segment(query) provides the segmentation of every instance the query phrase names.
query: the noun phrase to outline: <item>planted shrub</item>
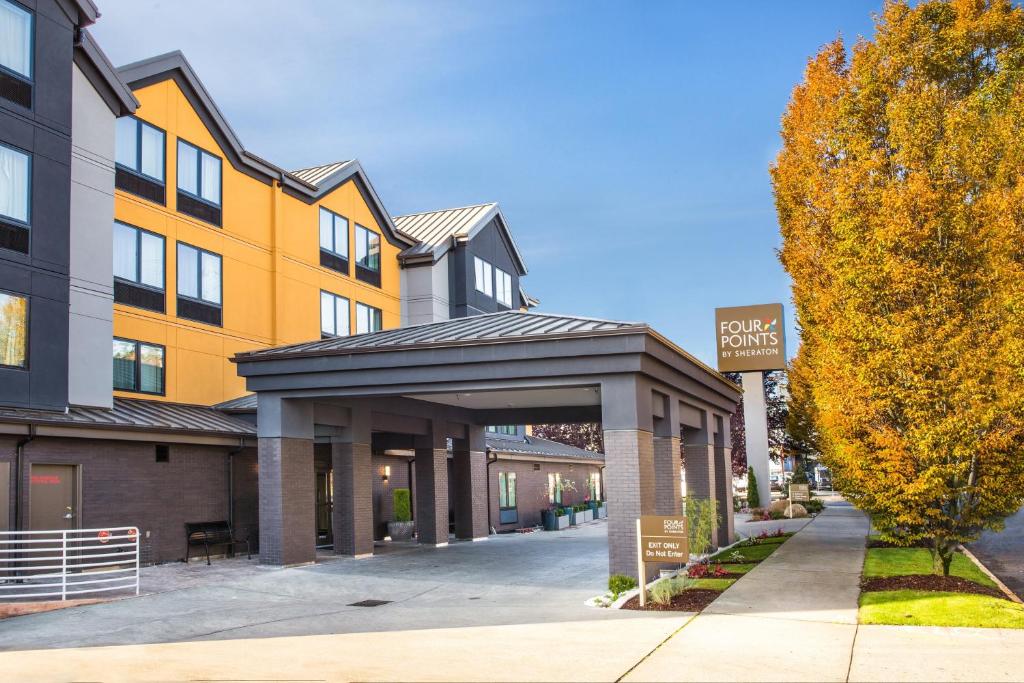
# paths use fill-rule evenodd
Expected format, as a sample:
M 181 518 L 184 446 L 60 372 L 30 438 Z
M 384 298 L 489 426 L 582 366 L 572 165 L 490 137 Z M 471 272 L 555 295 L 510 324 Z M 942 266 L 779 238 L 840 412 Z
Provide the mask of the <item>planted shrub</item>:
M 627 575 L 616 574 L 609 577 L 608 584 L 608 588 L 613 596 L 613 600 L 617 600 L 621 594 L 636 588 L 638 584 L 636 579 Z
M 397 522 L 407 522 L 412 520 L 411 513 L 410 490 L 406 488 L 398 488 L 393 490 L 393 508 L 394 520 Z
M 718 518 L 716 500 L 703 498 L 687 497 L 685 510 L 687 519 L 689 536 L 689 552 L 699 556 L 708 552 L 713 547 L 713 531 Z
M 747 487 L 747 494 L 748 506 L 751 508 L 755 508 L 760 507 L 761 503 L 759 495 L 756 475 L 751 467 L 747 469 L 747 478 L 748 482 Z
M 651 601 L 662 606 L 671 604 L 673 598 L 686 590 L 690 583 L 690 581 L 682 577 L 666 578 L 659 581 L 651 588 L 650 595 Z

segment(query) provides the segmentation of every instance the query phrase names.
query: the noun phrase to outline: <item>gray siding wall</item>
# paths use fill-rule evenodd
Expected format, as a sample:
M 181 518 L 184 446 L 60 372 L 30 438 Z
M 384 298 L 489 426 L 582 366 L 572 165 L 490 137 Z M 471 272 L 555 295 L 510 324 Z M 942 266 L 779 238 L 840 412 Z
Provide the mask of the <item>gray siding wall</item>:
M 450 318 L 458 318 L 487 313 L 492 313 L 510 309 L 499 304 L 494 296 L 489 297 L 475 290 L 473 257 L 478 256 L 511 275 L 512 281 L 512 310 L 520 308 L 519 284 L 520 280 L 510 247 L 494 219 L 466 244 L 459 246 L 449 253 Z
M 29 255 L 0 248 L 0 289 L 27 296 L 29 301 L 28 369 L 0 369 L 0 405 L 62 410 L 67 404 L 69 265 L 69 241 L 72 69 L 74 26 L 54 0 L 22 0 L 22 4 L 35 12 L 33 108 L 27 109 L 0 98 L 0 141 L 28 152 L 32 155 L 31 237 Z
M 70 214 L 70 339 L 74 340 L 69 349 L 68 399 L 70 404 L 103 407 L 112 407 L 112 357 L 111 350 L 113 302 L 112 275 L 112 225 L 114 210 L 114 115 L 78 67 L 73 64 L 72 140 Z
M 403 326 L 448 320 L 450 315 L 449 286 L 448 280 L 449 272 L 449 253 L 432 265 L 424 264 L 401 269 L 401 322 Z

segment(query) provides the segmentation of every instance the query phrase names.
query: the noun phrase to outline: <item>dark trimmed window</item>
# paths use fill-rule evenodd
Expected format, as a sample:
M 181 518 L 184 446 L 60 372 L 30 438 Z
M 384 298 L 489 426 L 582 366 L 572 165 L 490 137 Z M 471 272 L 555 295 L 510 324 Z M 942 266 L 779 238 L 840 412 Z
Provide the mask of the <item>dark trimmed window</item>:
M 34 14 L 22 5 L 11 0 L 0 0 L 0 79 L 0 97 L 26 108 L 31 108 L 33 88 Z
M 593 472 L 588 477 L 588 489 L 590 500 L 595 501 L 602 501 L 601 484 L 601 476 L 599 472 Z
M 380 272 L 380 235 L 356 223 L 355 236 L 356 277 L 360 280 L 379 287 L 381 283 Z
M 380 331 L 382 328 L 382 310 L 359 302 L 356 303 L 356 330 L 357 334 L 362 334 Z
M 512 292 L 512 279 L 510 274 L 494 266 L 495 282 L 495 297 L 498 303 L 508 307 L 512 306 L 513 297 Z
M 350 316 L 349 299 L 322 290 L 320 294 L 321 316 L 321 331 L 322 337 L 341 337 L 350 335 Z
M 344 217 L 321 207 L 319 211 L 319 230 L 320 264 L 323 266 L 347 275 L 349 274 L 349 244 L 349 221 Z
M 0 247 L 24 253 L 29 252 L 29 235 L 31 215 L 31 192 L 32 156 L 25 151 L 0 143 Z
M 163 130 L 132 116 L 117 118 L 115 157 L 116 164 L 115 187 L 157 203 L 164 204 L 166 200 L 165 189 L 165 162 L 166 134 Z
M 158 395 L 163 395 L 165 391 L 164 381 L 165 375 L 165 347 L 158 345 L 132 340 L 113 338 L 113 388 L 117 390 Z
M 508 524 L 518 522 L 517 506 L 517 476 L 515 472 L 499 472 L 498 477 L 498 496 L 500 519 L 500 524 Z
M 217 326 L 222 325 L 222 256 L 184 243 L 177 242 L 177 316 Z
M 488 262 L 478 257 L 474 257 L 474 284 L 475 290 L 489 297 L 493 297 L 493 286 L 494 282 L 493 277 L 493 266 Z
M 486 427 L 486 431 L 497 434 L 508 435 L 517 435 L 517 429 L 515 425 L 492 425 Z
M 139 228 L 115 221 L 113 228 L 113 253 L 114 297 L 116 302 L 159 312 L 165 312 L 165 237 Z
M 179 138 L 177 148 L 177 211 L 218 226 L 222 223 L 221 205 L 222 199 L 222 162 L 221 158 Z
M 28 310 L 28 297 L 0 291 L 0 367 L 27 368 Z

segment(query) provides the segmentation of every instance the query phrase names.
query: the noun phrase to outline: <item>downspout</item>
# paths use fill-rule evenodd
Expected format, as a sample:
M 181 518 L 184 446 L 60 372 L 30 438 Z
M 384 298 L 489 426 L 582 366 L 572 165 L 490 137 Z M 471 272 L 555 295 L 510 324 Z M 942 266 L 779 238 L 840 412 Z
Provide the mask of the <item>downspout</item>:
M 228 480 L 227 484 L 228 516 L 228 523 L 230 528 L 234 531 L 234 456 L 244 450 L 245 446 L 245 441 L 244 437 L 240 437 L 238 446 L 227 453 L 227 460 Z
M 16 444 L 15 481 L 15 530 L 23 530 L 24 521 L 23 498 L 24 448 L 29 442 L 33 441 L 36 435 L 35 425 L 29 423 L 27 436 L 19 440 Z
M 491 481 L 490 468 L 493 463 L 497 461 L 497 454 L 494 454 L 489 448 L 487 451 L 487 477 L 487 504 L 488 526 L 489 532 L 494 528 L 492 524 L 491 503 L 492 505 L 491 490 Z M 495 457 L 491 458 L 492 453 Z
M 603 490 L 605 486 L 605 479 L 604 472 L 606 465 L 601 465 L 599 469 L 600 475 L 600 481 L 601 491 L 598 492 L 601 497 L 601 502 L 604 503 L 605 501 L 603 493 Z
M 414 496 L 414 483 L 413 479 L 414 475 L 413 469 L 414 457 L 407 460 L 408 480 L 408 484 L 410 495 L 410 515 L 411 521 L 415 521 L 415 510 L 416 508 Z

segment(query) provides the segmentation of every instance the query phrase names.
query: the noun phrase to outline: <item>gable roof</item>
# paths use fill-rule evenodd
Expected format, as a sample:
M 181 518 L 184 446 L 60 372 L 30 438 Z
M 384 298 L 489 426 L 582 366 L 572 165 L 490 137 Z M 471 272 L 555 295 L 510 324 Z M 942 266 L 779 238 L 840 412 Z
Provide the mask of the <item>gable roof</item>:
M 117 71 L 132 89 L 136 89 L 167 80 L 174 80 L 235 169 L 268 184 L 279 183 L 283 191 L 311 205 L 344 183 L 353 180 L 389 242 L 400 248 L 411 246 L 413 242 L 398 231 L 358 160 L 354 160 L 313 168 L 320 169 L 335 167 L 331 172 L 317 176 L 311 181 L 310 168 L 293 174 L 246 150 L 192 67 L 181 51 L 175 51 L 119 67 Z
M 527 274 L 527 268 L 498 204 L 494 202 L 483 204 L 396 216 L 394 222 L 398 230 L 418 243 L 398 255 L 403 262 L 412 262 L 429 258 L 434 263 L 457 243 L 468 242 L 494 219 L 509 244 L 520 275 Z
M 488 434 L 485 439 L 488 450 L 498 453 L 519 455 L 577 459 L 594 461 L 599 463 L 604 462 L 604 454 L 599 452 L 587 450 L 552 440 L 530 435 L 519 437 L 512 437 L 504 438 L 498 435 Z
M 139 105 L 131 89 L 119 74 L 88 30 L 82 28 L 75 39 L 74 62 L 96 90 L 115 116 L 122 116 L 134 113 Z

